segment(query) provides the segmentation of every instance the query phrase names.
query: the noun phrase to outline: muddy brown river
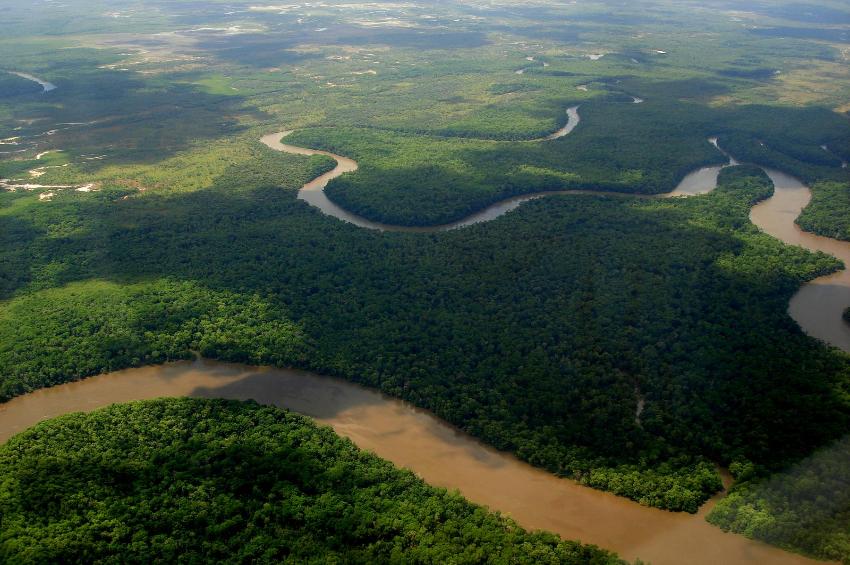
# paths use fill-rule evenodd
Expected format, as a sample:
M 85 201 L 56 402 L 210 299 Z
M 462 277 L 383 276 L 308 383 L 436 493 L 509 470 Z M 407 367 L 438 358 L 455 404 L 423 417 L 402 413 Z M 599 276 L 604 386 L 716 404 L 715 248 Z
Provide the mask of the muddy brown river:
M 42 420 L 77 411 L 88 411 L 114 403 L 169 396 L 246 399 L 296 410 L 334 428 L 336 432 L 397 465 L 411 469 L 430 484 L 458 490 L 470 500 L 509 515 L 526 528 L 551 530 L 565 537 L 611 549 L 628 560 L 641 559 L 657 565 L 686 563 L 696 565 L 790 564 L 821 563 L 716 529 L 703 519 L 714 503 L 709 501 L 696 515 L 660 511 L 552 475 L 486 446 L 425 411 L 348 382 L 300 371 L 251 367 L 202 360 L 120 371 L 37 391 L 0 405 L 0 442 Z M 850 244 L 802 233 L 793 222 L 811 195 L 799 181 L 775 171 L 767 171 L 777 187 L 773 197 L 753 208 L 751 218 L 762 230 L 788 243 L 830 253 L 850 263 Z M 809 334 L 850 351 L 850 332 L 841 320 L 841 309 L 850 302 L 850 276 L 844 271 L 809 283 L 792 300 L 789 312 Z M 423 228 L 402 228 L 377 224 L 351 214 L 329 201 L 322 191 L 330 179 L 358 168 L 353 160 L 328 153 L 281 144 L 284 133 L 265 136 L 262 141 L 273 149 L 304 155 L 323 154 L 337 159 L 337 168 L 302 187 L 299 197 L 330 215 L 365 228 L 398 231 L 441 231 L 494 219 L 526 201 L 553 193 L 528 195 L 502 202 L 452 225 Z M 720 167 L 711 167 L 689 175 L 671 196 L 696 195 L 714 189 Z
M 648 197 L 642 195 L 618 194 L 588 190 L 566 190 L 538 192 L 515 196 L 499 201 L 455 222 L 429 226 L 412 226 L 392 225 L 373 221 L 348 211 L 327 198 L 324 190 L 330 181 L 344 174 L 356 171 L 359 167 L 355 160 L 325 151 L 304 148 L 283 143 L 282 139 L 291 134 L 291 130 L 269 134 L 261 138 L 260 142 L 274 150 L 297 155 L 321 155 L 333 158 L 338 163 L 334 169 L 305 184 L 298 192 L 298 198 L 315 207 L 325 214 L 362 228 L 390 232 L 415 233 L 430 233 L 453 230 L 493 220 L 517 208 L 525 202 L 553 195 L 570 195 L 589 194 L 630 197 Z M 716 187 L 720 170 L 727 165 L 701 168 L 686 176 L 673 191 L 659 197 L 670 197 L 691 196 L 708 193 Z M 548 142 L 564 137 L 572 132 L 580 122 L 579 106 L 567 108 L 568 121 L 565 126 L 545 137 L 523 142 L 528 143 Z M 719 149 L 716 137 L 708 140 Z M 729 166 L 738 162 L 730 158 Z
M 625 499 L 558 478 L 486 446 L 425 411 L 348 382 L 299 371 L 251 367 L 202 360 L 120 371 L 37 391 L 0 405 L 0 442 L 40 421 L 74 411 L 88 411 L 114 403 L 161 397 L 188 396 L 206 398 L 253 399 L 261 403 L 285 407 L 313 417 L 361 447 L 414 472 L 430 484 L 458 490 L 470 500 L 509 515 L 526 528 L 555 531 L 567 539 L 576 539 L 614 550 L 627 559 L 639 558 L 657 565 L 775 564 L 780 565 L 816 563 L 807 559 L 712 527 L 703 519 L 709 504 L 696 515 L 669 512 L 645 507 Z
M 776 187 L 773 197 L 756 205 L 751 211 L 750 220 L 762 230 L 788 244 L 799 246 L 814 251 L 820 251 L 834 256 L 844 262 L 845 266 L 850 266 L 850 243 L 804 232 L 794 221 L 812 198 L 810 189 L 797 179 L 778 171 L 765 169 Z M 798 323 L 806 333 L 846 352 L 850 352 L 850 325 L 842 319 L 842 313 L 850 304 L 850 271 L 845 269 L 833 274 L 819 278 L 803 286 L 794 296 L 789 305 L 789 313 Z
M 457 229 L 495 219 L 517 208 L 525 202 L 553 195 L 590 194 L 613 196 L 647 197 L 640 195 L 616 194 L 586 190 L 549 191 L 516 196 L 495 203 L 456 222 L 433 226 L 415 227 L 381 224 L 351 213 L 329 200 L 323 190 L 331 180 L 345 173 L 356 171 L 358 166 L 355 160 L 328 152 L 303 148 L 282 143 L 281 139 L 292 132 L 279 132 L 262 137 L 261 142 L 272 149 L 298 155 L 325 155 L 337 160 L 337 166 L 331 171 L 306 184 L 299 191 L 298 198 L 316 207 L 325 214 L 367 229 L 395 232 L 430 233 Z M 834 255 L 850 266 L 850 243 L 805 233 L 794 222 L 811 198 L 810 189 L 797 179 L 775 170 L 765 169 L 775 186 L 774 196 L 755 206 L 751 214 L 751 221 L 762 230 L 786 243 Z M 843 270 L 838 273 L 817 279 L 803 286 L 790 302 L 789 313 L 806 333 L 846 352 L 850 352 L 850 325 L 843 320 L 842 313 L 850 304 L 850 271 Z M 710 193 L 717 185 L 718 175 L 723 168 L 741 164 L 724 152 L 729 159 L 728 164 L 701 168 L 687 175 L 672 192 L 648 197 L 687 197 Z M 546 142 L 568 135 L 579 123 L 578 105 L 567 110 L 569 118 L 567 125 L 551 135 L 532 141 Z M 716 136 L 707 140 L 722 152 Z

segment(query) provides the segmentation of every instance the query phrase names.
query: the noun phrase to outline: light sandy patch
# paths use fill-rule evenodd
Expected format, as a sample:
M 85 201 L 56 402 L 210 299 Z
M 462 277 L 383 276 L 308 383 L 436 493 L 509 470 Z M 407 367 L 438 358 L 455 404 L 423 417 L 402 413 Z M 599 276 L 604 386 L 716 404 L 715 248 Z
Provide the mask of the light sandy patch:
M 254 12 L 261 12 L 284 13 L 288 11 L 298 9 L 302 6 L 298 4 L 289 4 L 287 5 L 277 5 L 255 6 L 250 6 L 247 10 Z
M 234 25 L 236 26 L 220 27 L 202 27 L 178 31 L 175 33 L 220 33 L 226 35 L 236 35 L 252 33 L 263 33 L 267 31 L 267 29 L 258 27 L 253 28 Z
M 69 166 L 69 163 L 64 163 L 66 164 L 51 166 L 44 166 L 35 168 L 28 171 L 28 174 L 33 178 L 39 178 L 45 174 L 47 169 L 64 168 Z
M 416 23 L 397 18 L 387 17 L 388 18 L 374 19 L 370 20 L 364 19 L 354 19 L 351 23 L 365 27 L 377 27 L 400 28 L 414 28 L 418 27 Z
M 39 160 L 46 155 L 53 153 L 61 152 L 64 150 L 58 149 L 51 149 L 53 150 L 48 150 L 37 154 L 35 158 L 37 160 Z

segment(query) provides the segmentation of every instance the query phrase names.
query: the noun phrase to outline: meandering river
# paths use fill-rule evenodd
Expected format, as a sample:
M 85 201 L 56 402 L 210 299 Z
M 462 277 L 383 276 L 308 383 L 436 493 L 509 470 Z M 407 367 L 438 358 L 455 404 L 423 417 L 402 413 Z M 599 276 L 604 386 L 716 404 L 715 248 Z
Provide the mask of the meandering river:
M 51 91 L 57 89 L 57 86 L 52 83 L 43 80 L 30 74 L 22 72 L 12 71 L 6 71 L 9 73 L 34 82 L 38 83 L 43 88 L 42 93 L 46 93 Z
M 568 190 L 539 192 L 520 195 L 501 200 L 461 219 L 450 223 L 428 226 L 412 226 L 392 225 L 370 220 L 349 211 L 331 201 L 323 191 L 330 181 L 342 175 L 359 169 L 357 162 L 350 158 L 320 150 L 309 149 L 283 143 L 282 139 L 291 134 L 291 130 L 266 135 L 260 139 L 261 143 L 274 150 L 292 154 L 309 156 L 321 155 L 333 158 L 337 164 L 334 169 L 305 184 L 298 192 L 298 198 L 319 209 L 325 214 L 363 228 L 381 231 L 415 233 L 430 233 L 452 230 L 495 219 L 529 201 L 553 195 L 599 194 L 609 196 L 641 197 L 641 195 L 625 194 L 587 190 Z M 692 196 L 709 192 L 716 187 L 719 171 L 726 165 L 702 168 L 686 176 L 674 191 L 662 197 Z M 549 135 L 525 142 L 546 142 L 561 138 L 573 132 L 580 122 L 579 105 L 567 109 L 568 120 L 566 125 Z M 716 137 L 708 140 L 719 149 Z M 738 164 L 731 157 L 729 165 Z
M 393 225 L 373 221 L 348 211 L 328 199 L 324 191 L 330 181 L 346 173 L 357 171 L 358 163 L 352 159 L 325 151 L 304 148 L 282 143 L 282 139 L 293 132 L 285 131 L 263 136 L 260 141 L 271 149 L 297 155 L 321 155 L 333 158 L 338 163 L 334 169 L 305 184 L 298 192 L 298 198 L 319 209 L 324 213 L 362 228 L 384 231 L 414 233 L 429 233 L 452 230 L 492 220 L 516 208 L 527 201 L 553 194 L 553 191 L 522 195 L 506 199 L 493 204 L 460 220 L 445 224 L 425 227 Z M 579 105 L 566 109 L 568 119 L 565 125 L 547 136 L 525 142 L 542 142 L 555 140 L 570 134 L 580 122 Z M 561 191 L 560 194 L 581 193 L 585 191 Z
M 396 232 L 428 233 L 452 230 L 495 219 L 529 201 L 548 196 L 570 194 L 591 194 L 613 196 L 647 197 L 643 196 L 586 190 L 549 191 L 515 196 L 495 203 L 460 220 L 446 224 L 422 227 L 390 225 L 372 221 L 347 211 L 327 198 L 323 190 L 331 180 L 348 172 L 356 171 L 358 166 L 355 160 L 328 152 L 303 148 L 281 143 L 281 139 L 292 132 L 280 132 L 261 137 L 261 142 L 275 150 L 302 155 L 325 155 L 337 160 L 337 166 L 331 171 L 304 185 L 297 197 L 316 207 L 324 213 L 363 228 Z M 760 229 L 786 243 L 828 253 L 837 257 L 850 267 L 850 243 L 805 233 L 796 225 L 795 220 L 811 198 L 810 189 L 797 179 L 775 170 L 765 169 L 775 186 L 774 196 L 752 208 L 751 219 Z M 789 313 L 806 333 L 850 353 L 850 325 L 843 320 L 842 313 L 850 304 L 850 271 L 843 270 L 835 274 L 817 279 L 803 286 L 790 302 Z M 719 172 L 726 167 L 740 164 L 736 159 L 723 152 L 729 159 L 728 164 L 701 168 L 687 175 L 672 192 L 648 197 L 685 197 L 706 194 L 716 188 Z M 569 116 L 568 124 L 551 135 L 532 141 L 543 142 L 563 137 L 573 131 L 580 121 L 577 105 L 566 110 Z M 717 139 L 713 137 L 708 141 L 722 152 Z
M 114 403 L 168 396 L 245 399 L 288 408 L 312 417 L 364 448 L 402 467 L 407 467 L 431 484 L 459 490 L 466 498 L 507 514 L 527 528 L 555 531 L 567 539 L 576 539 L 608 548 L 631 560 L 639 557 L 656 565 L 776 564 L 789 565 L 815 562 L 739 536 L 725 533 L 704 521 L 708 505 L 697 515 L 668 512 L 651 508 L 559 478 L 484 445 L 423 410 L 349 382 L 299 371 L 251 367 L 202 360 L 120 371 L 46 389 L 42 389 L 0 405 L 0 442 L 42 420 L 77 411 L 88 411 Z
M 811 199 L 811 190 L 797 179 L 776 170 L 764 169 L 773 181 L 775 189 L 773 197 L 754 206 L 750 215 L 750 220 L 763 231 L 790 245 L 796 245 L 814 251 L 820 251 L 834 256 L 843 261 L 846 267 L 850 267 L 850 243 L 812 234 L 804 231 L 794 222 Z M 789 305 L 789 313 L 806 333 L 838 348 L 850 353 L 850 325 L 842 317 L 843 311 L 850 306 L 850 270 L 846 269 L 817 279 L 806 284 L 794 295 Z
M 116 372 L 46 389 L 39 390 L 0 405 L 0 442 L 42 420 L 77 411 L 88 411 L 114 403 L 168 396 L 245 399 L 288 408 L 313 417 L 368 450 L 400 466 L 409 468 L 431 484 L 459 490 L 466 498 L 511 516 L 526 528 L 550 530 L 564 537 L 612 549 L 628 560 L 639 558 L 655 564 L 800 564 L 817 562 L 711 527 L 703 518 L 714 502 L 707 503 L 696 516 L 657 510 L 556 477 L 484 445 L 423 410 L 348 382 L 301 371 L 251 367 L 200 360 Z M 810 191 L 798 181 L 779 172 L 767 170 L 777 187 L 774 196 L 753 208 L 751 218 L 762 230 L 788 243 L 831 253 L 850 263 L 850 244 L 802 233 L 793 222 L 810 197 Z M 527 195 L 501 202 L 456 223 L 425 228 L 404 228 L 376 223 L 353 215 L 326 199 L 323 190 L 330 179 L 357 169 L 357 162 L 334 154 L 281 144 L 285 132 L 264 137 L 263 142 L 274 149 L 302 155 L 324 154 L 336 159 L 338 167 L 303 186 L 298 196 L 327 214 L 365 228 L 398 231 L 430 232 L 454 229 L 495 218 L 529 200 L 553 193 Z M 790 312 L 807 332 L 850 351 L 850 330 L 839 323 L 842 306 L 850 301 L 850 276 L 844 271 L 807 284 L 792 300 Z M 688 176 L 670 196 L 695 195 L 713 190 L 721 167 L 710 167 Z

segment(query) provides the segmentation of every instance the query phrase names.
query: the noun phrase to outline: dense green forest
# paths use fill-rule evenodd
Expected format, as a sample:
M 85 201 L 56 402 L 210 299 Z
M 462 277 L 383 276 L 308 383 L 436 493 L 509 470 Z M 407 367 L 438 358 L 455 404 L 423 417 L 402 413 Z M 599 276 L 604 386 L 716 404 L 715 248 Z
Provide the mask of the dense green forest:
M 11 302 L 0 314 L 0 366 L 11 371 L 0 383 L 0 399 L 4 400 L 49 385 L 66 381 L 69 375 L 91 375 L 123 368 L 189 357 L 191 351 L 227 360 L 258 364 L 305 365 L 309 351 L 303 330 L 287 319 L 285 311 L 258 296 L 212 290 L 199 284 L 162 279 L 147 283 L 122 285 L 101 281 L 73 284 L 61 289 L 50 289 Z M 38 351 L 38 357 L 24 350 L 24 343 Z
M 746 220 L 750 204 L 770 193 L 769 181 L 757 169 L 728 169 L 719 189 L 708 197 L 671 201 L 641 201 L 590 196 L 558 197 L 532 203 L 492 223 L 443 234 L 380 234 L 345 225 L 296 200 L 294 190 L 269 185 L 269 178 L 293 179 L 286 186 L 295 187 L 324 163 L 268 151 L 264 159 L 241 163 L 204 190 L 147 192 L 139 197 L 115 201 L 109 188 L 94 197 L 64 192 L 48 205 L 10 193 L 3 214 L 3 261 L 16 276 L 5 278 L 7 301 L 0 315 L 0 360 L 6 397 L 38 387 L 125 366 L 184 357 L 196 349 L 213 358 L 304 367 L 354 380 L 421 405 L 490 443 L 547 469 L 655 506 L 692 511 L 721 486 L 712 462 L 751 464 L 766 472 L 808 454 L 811 445 L 840 437 L 848 420 L 848 405 L 838 391 L 847 387 L 847 360 L 804 337 L 785 315 L 787 300 L 802 281 L 835 268 L 835 260 L 784 246 L 759 232 Z M 640 421 L 636 421 L 637 394 L 646 402 Z
M 331 181 L 327 189 L 328 196 L 340 205 L 370 219 L 400 225 L 434 225 L 454 221 L 506 197 L 541 191 L 583 189 L 644 194 L 670 193 L 685 175 L 704 165 L 725 163 L 727 159 L 707 142 L 709 136 L 719 135 L 721 146 L 742 161 L 778 168 L 813 182 L 831 180 L 833 185 L 815 184 L 813 189 L 820 195 L 808 215 L 824 215 L 817 203 L 824 201 L 837 210 L 845 210 L 845 200 L 831 190 L 850 190 L 850 173 L 841 168 L 841 160 L 821 149 L 820 145 L 850 138 L 850 120 L 836 120 L 834 113 L 823 110 L 747 106 L 733 109 L 715 109 L 675 99 L 675 85 L 658 100 L 650 100 L 639 105 L 605 97 L 580 105 L 581 122 L 571 134 L 558 140 L 532 143 L 507 143 L 365 129 L 325 128 L 295 132 L 286 142 L 324 149 L 357 159 L 362 166 L 357 172 Z M 794 139 L 788 139 L 788 130 L 794 131 Z
M 489 443 L 555 473 L 656 507 L 692 511 L 720 487 L 716 464 L 736 469 L 743 482 L 723 525 L 787 546 L 826 554 L 844 547 L 840 527 L 753 527 L 764 515 L 789 517 L 768 479 L 846 436 L 850 422 L 849 358 L 806 337 L 786 313 L 788 300 L 803 282 L 840 267 L 834 259 L 783 246 L 748 223 L 749 207 L 771 193 L 765 175 L 749 166 L 726 170 L 714 194 L 685 200 L 654 200 L 623 197 L 669 192 L 688 171 L 726 159 L 706 141 L 710 135 L 739 160 L 779 169 L 807 181 L 814 200 L 798 221 L 805 229 L 849 241 L 850 172 L 841 165 L 850 159 L 850 52 L 840 27 L 850 16 L 839 0 L 761 2 L 644 0 L 631 3 L 597 0 L 578 3 L 494 1 L 374 3 L 329 2 L 279 6 L 244 0 L 68 0 L 50 5 L 9 1 L 0 7 L 0 43 L 4 70 L 29 73 L 58 86 L 49 92 L 14 74 L 0 73 L 0 399 L 109 370 L 189 357 L 194 352 L 223 360 L 300 367 L 353 380 L 422 406 Z M 297 187 L 333 166 L 329 158 L 300 158 L 271 152 L 256 141 L 264 134 L 294 129 L 289 141 L 357 158 L 361 168 L 330 183 L 328 196 L 346 208 L 383 222 L 424 225 L 451 221 L 508 196 L 544 190 L 588 188 L 620 193 L 620 197 L 560 196 L 532 202 L 496 221 L 445 234 L 372 233 L 326 217 L 295 198 Z M 582 123 L 567 137 L 551 142 L 527 142 L 565 125 L 565 108 L 578 105 Z M 831 505 L 819 519 L 840 524 L 843 515 Z
M 814 185 L 812 200 L 797 220 L 798 225 L 805 230 L 832 238 L 850 241 L 850 216 L 847 212 L 850 207 L 850 183 L 830 182 L 821 182 Z
M 35 82 L 4 71 L 0 71 L 0 98 L 5 98 L 26 95 L 31 95 L 42 91 L 42 87 Z
M 409 471 L 400 470 L 299 415 L 250 403 L 218 400 L 172 399 L 113 406 L 90 414 L 75 414 L 42 423 L 0 446 L 0 560 L 10 563 L 137 563 L 166 562 L 197 563 L 371 563 L 620 564 L 614 556 L 597 548 L 564 541 L 549 533 L 528 533 L 511 521 L 468 502 L 458 494 L 428 486 Z
M 850 499 L 846 486 L 850 480 L 850 439 L 845 438 L 798 463 L 788 470 L 765 480 L 753 480 L 747 468 L 737 468 L 739 482 L 725 499 L 721 501 L 708 517 L 710 522 L 722 528 L 792 550 L 806 553 L 822 559 L 830 559 L 850 563 Z

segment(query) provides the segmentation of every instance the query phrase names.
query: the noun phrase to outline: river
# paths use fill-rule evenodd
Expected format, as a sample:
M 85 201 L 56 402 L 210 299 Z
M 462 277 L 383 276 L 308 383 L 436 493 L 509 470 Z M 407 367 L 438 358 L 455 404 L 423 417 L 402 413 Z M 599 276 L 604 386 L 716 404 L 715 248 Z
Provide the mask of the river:
M 709 138 L 709 142 L 730 159 L 728 164 L 701 168 L 685 176 L 676 188 L 668 194 L 645 196 L 585 190 L 548 191 L 521 195 L 499 201 L 455 222 L 439 225 L 419 227 L 390 225 L 372 221 L 352 213 L 332 202 L 325 194 L 324 189 L 331 180 L 343 174 L 357 170 L 357 161 L 328 152 L 282 144 L 281 139 L 292 132 L 279 132 L 262 137 L 261 142 L 272 149 L 298 155 L 325 155 L 337 160 L 337 167 L 304 185 L 298 193 L 298 198 L 314 206 L 326 214 L 363 228 L 394 232 L 427 233 L 452 230 L 495 219 L 529 201 L 553 195 L 586 194 L 650 198 L 685 197 L 710 193 L 717 185 L 718 175 L 723 168 L 741 164 L 723 151 L 716 137 Z M 823 251 L 835 256 L 850 266 L 850 243 L 805 233 L 796 225 L 795 220 L 811 198 L 810 189 L 798 180 L 778 171 L 765 169 L 776 187 L 773 197 L 755 206 L 751 214 L 752 222 L 765 232 L 791 245 L 798 245 L 814 251 Z M 850 271 L 844 270 L 835 274 L 817 279 L 803 286 L 790 302 L 789 313 L 806 333 L 850 353 L 850 325 L 843 320 L 842 313 L 850 304 Z M 537 142 L 550 141 L 570 134 L 579 123 L 578 105 L 567 110 L 569 117 L 568 124 L 551 135 L 532 141 Z
M 587 190 L 568 190 L 539 192 L 520 195 L 501 200 L 459 220 L 444 224 L 428 226 L 414 226 L 392 225 L 370 220 L 347 210 L 331 201 L 323 191 L 330 181 L 342 175 L 358 170 L 358 163 L 353 159 L 325 151 L 304 148 L 283 143 L 282 139 L 293 132 L 284 131 L 266 135 L 260 139 L 261 143 L 274 150 L 292 154 L 309 156 L 321 155 L 333 158 L 337 164 L 334 169 L 305 184 L 298 192 L 298 198 L 319 209 L 325 214 L 362 228 L 381 231 L 411 233 L 431 233 L 456 229 L 493 220 L 515 209 L 525 202 L 553 195 L 599 194 L 604 195 L 633 197 L 642 195 L 620 194 Z M 690 196 L 707 193 L 716 188 L 719 171 L 726 165 L 702 168 L 686 176 L 672 192 L 663 196 L 667 197 Z M 573 132 L 580 122 L 579 105 L 567 108 L 568 122 L 561 128 L 545 137 L 524 141 L 534 143 L 552 141 L 566 136 Z M 710 142 L 719 149 L 716 138 L 709 138 Z M 738 164 L 730 156 L 729 165 Z
M 774 564 L 779 565 L 803 564 L 816 562 L 712 527 L 704 519 L 711 502 L 695 515 L 658 510 L 557 477 L 486 446 L 428 413 L 398 400 L 342 380 L 291 370 L 252 367 L 201 360 L 120 371 L 37 391 L 0 405 L 0 442 L 40 421 L 74 411 L 88 411 L 114 403 L 161 397 L 188 396 L 206 398 L 252 399 L 262 403 L 289 408 L 332 427 L 337 433 L 401 467 L 409 468 L 430 484 L 458 490 L 470 500 L 509 515 L 526 528 L 552 530 L 567 539 L 576 539 L 613 550 L 629 561 L 639 557 L 656 565 Z
M 0 405 L 0 442 L 44 419 L 71 412 L 91 410 L 114 403 L 168 396 L 246 399 L 288 408 L 313 417 L 352 441 L 401 467 L 408 467 L 431 484 L 458 490 L 470 500 L 509 515 L 526 528 L 552 530 L 567 539 L 575 539 L 613 550 L 628 560 L 639 558 L 655 564 L 801 564 L 818 562 L 716 529 L 703 519 L 714 502 L 709 502 L 695 515 L 661 511 L 551 475 L 486 446 L 425 411 L 348 382 L 300 371 L 251 367 L 200 360 L 120 371 L 37 391 Z M 776 171 L 767 171 L 777 187 L 771 198 L 753 208 L 751 218 L 763 231 L 788 243 L 831 253 L 850 263 L 850 244 L 803 233 L 793 222 L 810 198 L 810 190 L 797 180 Z M 807 332 L 846 350 L 850 349 L 850 330 L 840 322 L 841 308 L 850 298 L 850 276 L 844 271 L 806 284 L 792 300 L 789 311 Z M 366 228 L 399 231 L 436 231 L 452 229 L 498 217 L 523 202 L 552 193 L 543 193 L 510 199 L 453 224 L 423 228 L 402 228 L 374 223 L 350 214 L 325 198 L 323 190 L 329 180 L 358 167 L 354 160 L 324 152 L 284 145 L 279 141 L 284 134 L 271 134 L 262 141 L 274 149 L 303 155 L 324 154 L 336 158 L 338 167 L 303 186 L 298 196 L 330 215 Z M 720 167 L 711 167 L 688 176 L 670 197 L 706 193 L 715 187 Z
M 37 83 L 41 86 L 43 90 L 42 93 L 46 93 L 57 89 L 57 86 L 52 83 L 45 81 L 27 73 L 14 71 L 6 71 L 6 72 Z
M 750 215 L 750 220 L 764 232 L 788 244 L 799 246 L 814 251 L 821 251 L 842 260 L 846 266 L 850 266 L 850 243 L 804 232 L 794 221 L 811 200 L 811 190 L 797 179 L 776 170 L 764 169 L 773 181 L 775 189 L 773 197 L 754 206 Z M 833 274 L 816 279 L 803 286 L 793 297 L 789 305 L 789 313 L 806 333 L 846 352 L 850 352 L 850 325 L 842 317 L 843 311 L 850 306 L 850 271 L 845 269 Z

